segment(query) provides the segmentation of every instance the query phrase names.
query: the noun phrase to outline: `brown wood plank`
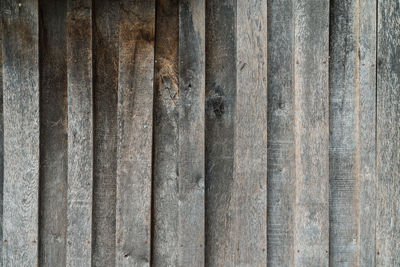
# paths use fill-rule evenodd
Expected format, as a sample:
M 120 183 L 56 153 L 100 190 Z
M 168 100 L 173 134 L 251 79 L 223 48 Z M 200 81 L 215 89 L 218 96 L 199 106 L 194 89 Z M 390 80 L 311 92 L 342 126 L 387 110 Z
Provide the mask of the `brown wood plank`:
M 118 99 L 118 111 L 117 115 L 118 121 L 117 177 L 116 241 L 116 266 L 150 266 L 151 204 L 152 160 L 152 133 L 154 42 L 155 0 L 137 1 L 124 0 L 120 3 L 119 48 L 119 76 Z
M 234 226 L 232 217 L 227 215 L 232 209 L 231 203 L 234 185 L 233 175 L 234 153 L 234 127 L 236 100 L 236 76 L 236 7 L 235 1 L 226 1 L 212 0 L 206 2 L 206 80 L 205 155 L 206 195 L 205 210 L 206 214 L 205 235 L 206 240 L 205 249 L 206 266 L 222 266 L 229 263 L 232 254 L 231 241 L 231 234 Z
M 267 108 L 267 45 L 267 2 L 261 0 L 237 1 L 237 55 L 236 64 L 237 72 L 236 81 L 237 85 L 234 144 L 235 144 L 232 204 L 234 225 L 232 229 L 231 243 L 233 255 L 226 265 L 245 266 L 267 266 Z
M 2 1 L 3 17 L 3 70 L 4 100 L 3 104 L 4 120 L 4 190 L 3 200 L 4 205 L 3 214 L 4 218 L 3 225 L 3 266 L 36 266 L 38 262 L 38 225 L 39 169 L 39 54 L 38 47 L 39 43 L 38 24 L 38 0 L 29 0 L 19 5 L 16 1 Z
M 90 266 L 92 261 L 92 210 L 93 188 L 93 103 L 92 80 L 92 2 L 89 0 L 69 0 L 67 11 L 67 60 L 68 98 L 68 184 L 67 207 L 67 239 L 66 262 L 67 266 Z
M 293 59 L 294 33 L 293 0 L 276 0 L 268 2 L 268 106 L 268 217 L 268 266 L 291 266 L 293 262 L 293 249 L 294 205 L 295 197 L 293 193 L 295 189 L 294 158 L 294 79 Z
M 117 107 L 118 85 L 118 48 L 119 2 L 110 0 L 94 0 L 94 28 L 93 32 L 94 50 L 93 94 L 94 100 L 94 128 L 93 132 L 94 136 L 94 155 L 93 212 L 93 266 L 115 266 L 115 241 L 116 225 L 115 221 L 116 211 L 116 187 L 117 165 Z
M 178 107 L 179 101 L 178 65 L 179 59 L 178 55 L 179 43 L 179 0 L 157 0 L 155 56 L 154 95 L 154 131 L 153 144 L 154 148 L 153 163 L 153 213 L 152 264 L 155 266 L 178 266 L 179 236 L 179 226 L 178 221 L 179 215 L 179 209 L 178 205 L 179 201 L 179 174 L 177 171 L 179 161 L 178 152 L 178 123 L 179 111 Z
M 328 79 L 329 51 L 329 0 L 316 1 L 295 1 L 294 11 L 295 21 L 295 45 L 294 49 L 295 55 L 294 61 L 295 75 L 295 102 L 294 106 L 295 122 L 295 173 L 296 177 L 295 206 L 294 266 L 327 266 L 329 257 L 329 132 L 329 83 Z
M 400 97 L 399 91 L 400 83 L 400 66 L 399 62 L 400 54 L 400 48 L 399 44 L 400 36 L 400 3 L 397 1 L 386 1 L 378 0 L 378 26 L 377 59 L 378 63 L 377 70 L 377 167 L 377 182 L 376 193 L 377 197 L 376 230 L 376 266 L 400 266 L 400 219 L 399 214 L 400 206 L 400 188 L 399 184 L 400 158 L 400 130 L 399 126 L 400 116 L 400 111 L 399 107 Z
M 360 135 L 359 140 L 360 144 L 359 151 L 360 156 L 359 183 L 360 204 L 359 219 L 359 266 L 375 266 L 375 250 L 376 210 L 376 125 L 376 29 L 376 24 L 377 8 L 376 1 L 360 0 L 359 5 L 360 32 L 359 49 L 360 53 L 359 72 L 360 95 L 359 104 L 359 111 Z
M 67 133 L 67 60 L 66 37 L 66 23 L 67 5 L 66 1 L 60 0 L 55 1 L 49 0 L 39 1 L 40 17 L 40 95 L 40 207 L 39 252 L 39 266 L 55 266 L 60 265 L 65 266 L 66 262 L 65 254 L 66 248 L 66 232 L 67 186 L 67 163 L 68 157 L 67 148 L 68 144 Z

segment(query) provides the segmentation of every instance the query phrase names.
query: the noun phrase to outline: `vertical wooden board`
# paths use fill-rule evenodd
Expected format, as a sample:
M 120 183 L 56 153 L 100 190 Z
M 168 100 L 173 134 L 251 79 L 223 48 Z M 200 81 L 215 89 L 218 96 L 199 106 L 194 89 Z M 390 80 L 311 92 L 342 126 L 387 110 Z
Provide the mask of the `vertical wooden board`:
M 376 265 L 381 266 L 399 266 L 400 262 L 400 224 L 399 213 L 400 207 L 399 175 L 400 159 L 399 155 L 400 147 L 400 131 L 399 127 L 400 113 L 399 105 L 400 101 L 399 89 L 400 85 L 400 3 L 397 1 L 380 1 L 378 3 L 378 26 L 377 59 L 378 63 L 377 70 L 377 182 L 377 212 L 376 216 L 377 220 L 376 239 Z
M 61 0 L 54 1 L 50 0 L 43 0 L 39 2 L 40 18 L 40 72 L 40 88 L 41 92 L 40 103 L 40 218 L 39 233 L 40 237 L 39 244 L 39 266 L 53 266 L 60 265 L 65 266 L 66 234 L 67 184 L 67 148 L 68 144 L 67 133 L 67 61 L 66 38 L 66 21 L 67 5 L 65 1 Z
M 375 266 L 375 247 L 376 209 L 376 195 L 375 191 L 376 181 L 376 14 L 376 1 L 360 0 L 359 18 L 360 20 L 360 30 L 359 49 L 360 53 L 359 74 L 360 97 L 359 101 L 360 105 L 359 118 L 360 127 L 359 148 L 360 161 L 359 188 L 359 203 L 360 207 L 359 216 L 359 266 Z
M 4 261 L 2 260 L 3 236 L 3 192 L 4 172 L 4 140 L 3 107 L 3 69 L 2 46 L 3 24 L 4 23 L 0 22 L 0 108 L 0 164 L 0 265 Z M 2 4 L 0 4 L 0 16 L 3 16 L 2 10 Z
M 234 0 L 227 1 L 211 0 L 206 2 L 206 91 L 205 122 L 205 194 L 206 198 L 205 207 L 205 266 L 223 266 L 231 262 L 232 251 L 231 246 L 233 230 L 232 209 L 233 181 L 234 135 L 234 125 L 236 101 L 236 79 L 232 78 L 236 76 L 236 5 Z
M 3 70 L 4 100 L 3 104 L 4 122 L 4 190 L 3 199 L 4 203 L 3 240 L 3 266 L 36 266 L 38 262 L 38 229 L 39 141 L 39 73 L 38 62 L 39 58 L 38 45 L 38 2 L 34 0 L 25 1 L 20 5 L 15 1 L 2 1 L 3 13 Z
M 295 118 L 295 171 L 296 179 L 295 202 L 294 266 L 327 266 L 329 257 L 329 152 L 329 89 L 328 85 L 329 27 L 329 0 L 303 1 L 295 0 L 295 45 L 294 49 L 295 53 L 294 63 L 295 69 L 295 102 L 294 106 Z
M 178 256 L 178 266 L 204 266 L 204 149 L 205 75 L 205 0 L 182 0 L 179 4 L 179 98 L 178 109 L 179 113 L 178 122 L 178 164 L 177 168 L 178 176 L 178 205 L 179 209 L 178 220 L 178 243 L 179 247 Z
M 67 266 L 91 266 L 92 260 L 92 206 L 93 184 L 93 104 L 92 81 L 92 2 L 89 0 L 69 0 L 67 12 L 67 60 L 68 98 L 68 182 L 67 205 L 67 238 L 66 261 Z
M 293 264 L 293 260 L 294 192 L 295 188 L 294 171 L 294 127 L 293 123 L 294 115 L 293 109 L 294 101 L 294 82 L 293 61 L 294 31 L 293 0 L 274 0 L 269 2 L 268 9 L 268 129 L 268 210 L 267 218 L 268 240 L 268 266 L 289 266 Z
M 335 0 L 330 2 L 331 21 L 330 34 L 329 86 L 330 90 L 329 109 L 329 127 L 330 131 L 329 164 L 330 190 L 329 215 L 330 237 L 329 261 L 332 266 L 343 265 L 355 267 L 358 263 L 358 256 L 359 204 L 359 190 L 358 192 L 360 165 L 360 107 L 359 60 L 359 1 L 339 1 Z
M 153 91 L 154 41 L 155 9 L 155 0 L 137 1 L 123 0 L 120 4 L 119 71 L 118 111 L 117 188 L 116 233 L 116 266 L 150 266 L 151 205 L 152 157 L 152 125 Z
M 231 251 L 234 255 L 232 263 L 227 261 L 227 265 L 244 266 L 267 266 L 267 107 L 267 45 L 267 2 L 260 0 L 251 0 L 249 1 L 237 1 L 237 31 L 237 56 L 236 63 L 237 73 L 236 80 L 237 86 L 234 142 L 235 146 L 234 167 L 234 186 L 232 199 L 234 223 L 231 244 Z
M 115 234 L 116 228 L 115 223 L 117 160 L 117 105 L 118 83 L 118 48 L 119 2 L 108 0 L 97 0 L 93 2 L 94 4 L 94 26 L 93 30 L 94 44 L 93 59 L 94 63 L 93 78 L 94 116 L 94 128 L 93 133 L 94 137 L 93 196 L 93 266 L 115 266 Z
M 178 266 L 179 236 L 179 205 L 179 174 L 177 170 L 179 162 L 178 153 L 178 123 L 179 113 L 178 106 L 179 102 L 178 65 L 179 60 L 178 56 L 179 42 L 179 0 L 157 0 L 156 26 L 154 92 L 154 112 L 153 149 L 154 153 L 153 158 L 153 198 L 152 263 L 155 266 Z

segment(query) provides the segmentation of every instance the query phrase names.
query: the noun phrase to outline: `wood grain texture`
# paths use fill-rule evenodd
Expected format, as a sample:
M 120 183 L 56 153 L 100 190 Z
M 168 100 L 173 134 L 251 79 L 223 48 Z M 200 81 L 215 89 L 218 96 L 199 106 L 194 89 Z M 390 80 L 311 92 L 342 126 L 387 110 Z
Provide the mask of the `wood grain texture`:
M 236 65 L 237 71 L 236 82 L 237 86 L 236 99 L 235 128 L 234 142 L 235 146 L 233 179 L 234 183 L 232 198 L 233 217 L 234 223 L 232 230 L 231 244 L 232 260 L 227 260 L 226 265 L 245 266 L 266 266 L 267 262 L 267 101 L 267 45 L 267 2 L 261 0 L 237 1 L 237 31 L 237 54 Z
M 204 159 L 204 151 L 205 83 L 205 0 L 181 0 L 179 4 L 179 73 L 178 132 L 178 205 L 179 209 L 178 214 L 178 266 L 204 266 Z
M 376 266 L 400 266 L 400 223 L 399 219 L 400 201 L 399 172 L 400 162 L 400 130 L 399 125 L 400 115 L 400 111 L 399 107 L 400 99 L 399 89 L 400 85 L 400 66 L 399 62 L 400 52 L 400 3 L 397 1 L 386 1 L 378 0 L 378 25 L 377 59 L 378 63 L 377 70 L 377 175 L 377 211 L 376 216 L 377 220 L 376 224 Z
M 295 189 L 294 158 L 294 75 L 293 62 L 294 54 L 293 50 L 294 44 L 294 15 L 293 10 L 294 0 L 275 0 L 269 1 L 268 10 L 268 132 L 268 227 L 268 266 L 293 266 L 293 247 L 294 205 L 295 197 L 293 193 Z
M 119 2 L 106 0 L 96 0 L 94 3 L 94 27 L 93 31 L 94 39 L 94 55 L 93 86 L 94 108 L 94 128 L 93 132 L 94 136 L 94 158 L 93 167 L 94 171 L 93 196 L 93 266 L 115 266 L 116 198 L 117 156 L 117 108 L 118 86 L 118 73 L 119 7 Z
M 152 262 L 154 266 L 178 266 L 179 236 L 179 173 L 177 172 L 179 164 L 179 137 L 178 133 L 179 103 L 179 57 L 178 53 L 179 45 L 179 0 L 158 0 L 156 9 L 157 13 L 156 26 L 155 58 L 154 93 L 154 126 L 153 149 L 154 153 L 153 158 L 153 213 Z
M 119 74 L 118 97 L 118 113 L 117 182 L 116 238 L 116 266 L 149 266 L 150 262 L 151 208 L 152 160 L 152 127 L 153 97 L 154 37 L 155 13 L 155 0 L 137 1 L 123 0 L 120 4 L 119 47 Z
M 68 138 L 67 113 L 67 60 L 66 37 L 66 25 L 67 3 L 62 0 L 53 1 L 49 0 L 44 0 L 39 2 L 40 18 L 40 82 L 40 196 L 39 252 L 39 266 L 52 266 L 61 265 L 65 267 L 67 202 Z
M 3 17 L 3 70 L 4 100 L 3 104 L 4 120 L 4 182 L 3 201 L 4 205 L 3 214 L 3 266 L 38 266 L 38 218 L 39 196 L 39 72 L 38 63 L 39 59 L 38 6 L 38 1 L 32 0 L 24 1 L 23 5 L 18 5 L 16 1 L 2 1 Z
M 205 252 L 206 266 L 222 266 L 231 261 L 232 249 L 231 245 L 234 222 L 231 215 L 233 210 L 231 201 L 234 193 L 233 167 L 234 161 L 234 127 L 236 100 L 236 75 L 236 1 L 226 1 L 212 0 L 206 2 L 206 80 L 205 133 L 205 159 L 206 195 L 205 210 L 206 214 L 205 235 Z
M 359 45 L 360 56 L 359 69 L 359 84 L 360 88 L 359 111 L 359 122 L 360 126 L 359 147 L 360 162 L 359 177 L 359 203 L 360 207 L 359 216 L 359 229 L 358 233 L 359 237 L 359 266 L 375 266 L 375 250 L 376 210 L 376 109 L 376 29 L 376 24 L 377 8 L 376 1 L 360 0 L 359 5 L 360 34 Z
M 68 182 L 67 205 L 67 238 L 66 261 L 66 266 L 91 266 L 92 260 L 92 216 L 93 184 L 93 124 L 92 47 L 92 2 L 89 0 L 68 0 L 67 5 L 67 68 L 68 90 Z
M 330 88 L 329 113 L 330 144 L 329 155 L 330 199 L 329 212 L 330 238 L 329 243 L 330 247 L 329 251 L 330 265 L 335 266 L 341 265 L 348 266 L 358 266 L 358 256 L 359 204 L 359 182 L 360 160 L 360 97 L 359 62 L 359 1 L 335 1 L 330 1 L 331 22 L 330 20 L 330 36 L 329 85 Z
M 296 0 L 294 5 L 295 23 L 295 45 L 294 50 L 295 54 L 294 61 L 295 74 L 294 78 L 295 100 L 294 109 L 295 115 L 294 119 L 295 135 L 295 170 L 296 174 L 295 211 L 294 266 L 327 266 L 329 257 L 329 143 L 329 83 L 328 79 L 329 51 L 329 1 L 300 1 Z
M 3 261 L 3 234 L 3 195 L 4 173 L 4 125 L 3 108 L 0 108 L 0 261 L 1 265 Z M 3 107 L 3 69 L 2 49 L 3 27 L 3 23 L 0 23 L 0 107 Z M 3 16 L 2 9 L 2 4 L 0 4 L 0 15 Z

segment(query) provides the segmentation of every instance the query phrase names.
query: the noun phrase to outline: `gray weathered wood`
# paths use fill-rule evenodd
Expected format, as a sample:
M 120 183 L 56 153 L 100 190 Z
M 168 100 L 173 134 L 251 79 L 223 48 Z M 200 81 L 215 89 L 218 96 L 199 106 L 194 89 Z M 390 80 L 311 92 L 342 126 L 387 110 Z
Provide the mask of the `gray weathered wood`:
M 119 2 L 108 0 L 96 0 L 94 3 L 94 28 L 93 33 L 94 49 L 93 53 L 94 63 L 93 77 L 94 117 L 94 128 L 93 132 L 94 138 L 94 163 L 93 168 L 94 172 L 93 197 L 93 266 L 115 266 L 115 239 L 116 228 L 115 223 L 117 160 L 117 105 L 118 83 L 118 48 Z
M 329 84 L 330 89 L 329 110 L 330 147 L 329 152 L 330 200 L 329 210 L 330 240 L 330 250 L 329 257 L 330 265 L 335 266 L 341 265 L 348 266 L 358 266 L 358 255 L 359 205 L 355 205 L 359 200 L 359 189 L 358 185 L 360 165 L 360 105 L 359 54 L 359 1 L 339 1 L 333 0 L 330 5 L 331 19 L 330 37 Z
M 117 187 L 116 234 L 116 266 L 150 266 L 151 207 L 152 157 L 152 133 L 154 42 L 155 0 L 137 1 L 124 0 L 120 3 L 119 48 L 119 69 L 118 112 Z
M 293 247 L 294 205 L 295 197 L 293 193 L 295 189 L 294 162 L 294 114 L 293 110 L 294 100 L 294 80 L 293 59 L 294 33 L 293 0 L 274 0 L 269 2 L 268 9 L 268 121 L 268 223 L 268 266 L 291 266 L 293 262 Z
M 400 266 L 400 218 L 399 214 L 400 196 L 399 176 L 400 166 L 400 129 L 399 125 L 400 117 L 400 111 L 399 107 L 400 95 L 399 91 L 400 85 L 400 66 L 399 62 L 400 54 L 400 2 L 396 1 L 386 1 L 378 0 L 378 25 L 377 59 L 378 63 L 377 70 L 377 176 L 377 190 L 376 194 L 377 198 L 376 229 L 376 266 Z
M 178 176 L 178 238 L 178 266 L 204 266 L 204 141 L 204 121 L 205 81 L 205 0 L 181 0 L 179 4 L 179 76 L 178 127 L 178 164 L 177 168 Z
M 294 101 L 295 163 L 296 188 L 295 193 L 295 209 L 294 266 L 327 266 L 329 257 L 329 152 L 329 89 L 328 85 L 329 45 L 329 0 L 305 1 L 296 0 L 294 8 L 295 26 L 294 66 L 295 70 L 294 81 L 295 97 Z
M 359 120 L 360 126 L 359 135 L 359 153 L 360 157 L 359 182 L 359 203 L 360 207 L 359 216 L 359 266 L 375 266 L 375 249 L 376 209 L 376 194 L 375 190 L 376 182 L 376 15 L 376 1 L 360 0 L 359 9 L 360 30 L 359 49 L 360 53 L 359 72 L 360 100 L 359 98 Z
M 232 254 L 231 236 L 234 224 L 233 217 L 228 215 L 232 212 L 232 198 L 234 186 L 233 174 L 234 152 L 234 125 L 236 101 L 236 50 L 236 2 L 231 0 L 227 1 L 211 0 L 206 2 L 206 80 L 205 157 L 206 197 L 205 208 L 206 214 L 205 235 L 206 239 L 205 252 L 206 266 L 223 266 L 229 262 Z
M 3 266 L 38 266 L 38 225 L 39 169 L 39 73 L 38 62 L 39 58 L 38 41 L 38 0 L 27 0 L 20 5 L 15 1 L 2 1 L 3 15 L 3 70 L 4 100 L 3 104 L 4 120 L 4 192 L 3 199 L 4 203 L 3 240 Z
M 236 94 L 235 129 L 234 143 L 235 147 L 234 162 L 232 205 L 232 214 L 226 214 L 233 217 L 233 225 L 231 233 L 231 258 L 227 260 L 226 265 L 241 266 L 266 266 L 267 262 L 267 82 L 267 2 L 262 0 L 251 0 L 249 1 L 237 1 L 237 30 L 237 52 L 236 66 L 237 70 L 236 81 L 237 87 Z
M 155 47 L 154 104 L 154 108 L 153 167 L 153 217 L 152 262 L 155 266 L 178 266 L 179 236 L 179 174 L 177 170 L 179 162 L 178 145 L 178 121 L 179 113 L 178 106 L 179 102 L 178 65 L 179 60 L 178 56 L 179 34 L 179 0 L 157 0 L 156 40 Z
M 68 177 L 67 210 L 67 238 L 66 261 L 67 266 L 91 266 L 92 258 L 92 209 L 93 187 L 93 103 L 92 80 L 92 2 L 89 0 L 68 0 L 67 5 L 67 68 L 68 90 Z
M 3 192 L 4 170 L 4 139 L 3 110 L 3 74 L 2 45 L 3 25 L 4 24 L 0 23 L 0 108 L 0 164 L 0 265 L 3 261 L 2 259 L 3 249 Z M 2 9 L 2 4 L 0 4 L 0 16 L 3 16 Z
M 40 199 L 40 219 L 39 232 L 40 236 L 39 253 L 39 266 L 65 266 L 66 262 L 65 256 L 66 244 L 67 188 L 67 148 L 68 144 L 67 133 L 67 60 L 66 37 L 66 25 L 67 3 L 63 0 L 44 0 L 39 2 L 40 18 L 40 87 Z

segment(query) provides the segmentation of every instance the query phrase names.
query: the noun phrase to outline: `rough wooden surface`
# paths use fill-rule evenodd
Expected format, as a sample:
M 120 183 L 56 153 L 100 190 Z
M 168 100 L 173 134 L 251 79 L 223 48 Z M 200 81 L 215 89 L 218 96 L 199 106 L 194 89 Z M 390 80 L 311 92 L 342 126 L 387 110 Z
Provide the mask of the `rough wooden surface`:
M 295 183 L 294 162 L 294 110 L 294 71 L 293 67 L 294 25 L 293 0 L 275 0 L 269 1 L 268 10 L 268 127 L 268 215 L 268 266 L 291 266 L 293 262 L 293 254 L 294 198 Z
M 400 155 L 400 129 L 399 127 L 400 115 L 399 103 L 400 99 L 399 89 L 400 85 L 400 66 L 399 62 L 400 52 L 400 3 L 397 1 L 386 1 L 378 0 L 378 13 L 377 74 L 377 175 L 377 186 L 376 197 L 377 203 L 376 216 L 377 220 L 376 225 L 376 266 L 400 266 L 400 221 L 399 217 L 400 203 L 399 179 Z
M 359 58 L 359 1 L 335 1 L 330 1 L 330 36 L 329 85 L 330 90 L 329 109 L 329 127 L 330 131 L 329 164 L 330 192 L 329 220 L 330 230 L 329 252 L 330 265 L 337 266 L 342 264 L 346 266 L 356 266 L 358 262 L 358 254 L 359 206 L 359 189 L 358 185 L 360 168 L 360 123 L 359 119 L 360 107 Z
M 153 88 L 155 0 L 137 1 L 124 0 L 120 3 L 119 48 L 118 122 L 117 174 L 117 199 L 116 222 L 116 266 L 150 266 L 151 207 L 152 161 L 152 136 Z
M 237 70 L 236 81 L 237 86 L 236 93 L 235 128 L 234 144 L 235 148 L 233 181 L 232 208 L 233 225 L 231 235 L 231 259 L 226 260 L 226 265 L 245 266 L 265 266 L 267 262 L 267 101 L 267 2 L 261 0 L 237 1 L 237 12 L 236 25 L 237 51 L 236 66 Z
M 67 149 L 68 144 L 67 137 L 67 60 L 66 37 L 66 25 L 67 3 L 62 0 L 55 1 L 45 0 L 39 2 L 40 26 L 40 47 L 46 49 L 40 49 L 40 95 L 40 210 L 40 221 L 39 266 L 53 266 L 60 265 L 65 266 L 66 234 L 67 182 L 67 162 L 68 158 Z
M 116 228 L 115 224 L 117 155 L 117 107 L 118 85 L 118 45 L 119 5 L 119 1 L 103 0 L 96 0 L 94 2 L 93 37 L 93 57 L 94 61 L 93 82 L 93 86 L 94 108 L 93 112 L 94 120 L 94 127 L 93 131 L 94 139 L 94 156 L 93 168 L 94 172 L 93 197 L 93 266 L 115 266 L 115 233 Z
M 177 170 L 179 162 L 178 152 L 179 146 L 178 144 L 179 92 L 178 74 L 179 64 L 178 50 L 179 46 L 179 0 L 157 0 L 157 7 L 155 57 L 154 94 L 154 105 L 153 170 L 153 219 L 152 258 L 154 266 L 178 266 L 179 236 L 179 174 Z
M 4 109 L 0 108 L 0 263 L 2 264 L 3 260 L 2 259 L 3 249 L 2 251 L 3 243 L 3 193 L 4 171 L 4 127 L 3 123 L 4 119 L 3 114 L 3 110 Z M 0 107 L 3 107 L 3 72 L 2 47 L 3 29 L 3 25 L 4 24 L 0 23 Z M 0 15 L 3 15 L 2 10 L 2 4 L 0 4 Z
M 93 187 L 93 115 L 92 66 L 92 2 L 89 0 L 69 0 L 67 10 L 67 68 L 68 90 L 68 179 L 67 212 L 67 238 L 66 261 L 66 266 L 90 266 L 92 261 L 92 209 Z
M 232 248 L 231 246 L 234 221 L 231 215 L 233 211 L 232 200 L 234 185 L 233 175 L 234 145 L 234 125 L 236 101 L 236 63 L 236 6 L 235 1 L 225 1 L 213 0 L 206 2 L 206 12 L 207 16 L 206 25 L 206 69 L 205 146 L 206 201 L 205 206 L 206 215 L 205 234 L 205 248 L 206 266 L 222 266 L 231 262 Z
M 295 26 L 294 67 L 295 71 L 294 80 L 295 97 L 294 110 L 295 156 L 296 187 L 295 191 L 294 266 L 327 266 L 329 257 L 329 152 L 329 89 L 328 85 L 329 45 L 329 1 L 325 0 L 319 1 L 296 1 L 294 6 Z
M 38 266 L 38 240 L 39 174 L 39 70 L 38 63 L 39 59 L 38 6 L 38 0 L 28 0 L 20 5 L 15 1 L 2 1 L 3 19 L 3 70 L 4 100 L 3 104 L 4 120 L 4 188 L 3 201 L 4 205 L 3 214 L 3 266 Z
M 359 216 L 359 229 L 358 233 L 359 243 L 359 266 L 375 266 L 375 246 L 376 238 L 375 234 L 376 224 L 376 124 L 376 43 L 376 8 L 377 6 L 375 1 L 359 0 L 359 13 L 358 17 L 360 21 L 359 38 L 359 51 L 360 61 L 358 66 L 359 70 L 359 85 L 360 89 L 359 106 L 359 144 L 360 166 L 358 180 L 359 178 L 359 203 L 360 207 Z

